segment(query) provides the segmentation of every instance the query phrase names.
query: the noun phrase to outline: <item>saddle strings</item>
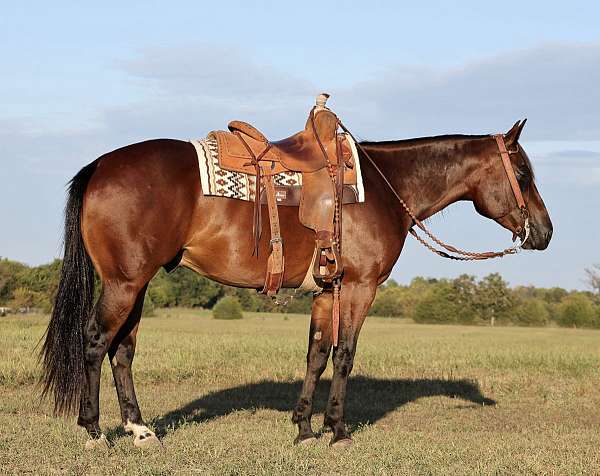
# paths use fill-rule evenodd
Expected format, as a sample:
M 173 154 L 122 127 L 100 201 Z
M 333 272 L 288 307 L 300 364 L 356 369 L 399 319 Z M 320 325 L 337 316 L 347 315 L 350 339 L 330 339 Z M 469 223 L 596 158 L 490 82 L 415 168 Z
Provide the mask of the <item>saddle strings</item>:
M 254 240 L 253 257 L 255 254 L 258 258 L 260 240 L 262 228 L 261 205 L 262 182 L 261 181 L 261 168 L 260 161 L 272 147 L 271 143 L 267 142 L 265 149 L 256 157 L 254 153 L 246 141 L 238 131 L 232 132 L 237 136 L 250 155 L 251 157 L 251 162 L 244 165 L 254 165 L 256 172 L 256 184 L 253 217 L 253 230 Z
M 409 232 L 415 239 L 425 247 L 434 253 L 444 258 L 460 261 L 482 260 L 502 257 L 506 255 L 515 254 L 520 250 L 529 237 L 530 233 L 530 229 L 528 216 L 525 216 L 524 231 L 525 229 L 525 236 L 518 244 L 500 251 L 478 252 L 471 252 L 462 250 L 446 243 L 438 238 L 419 220 L 398 193 L 381 170 L 355 137 L 342 122 L 338 119 L 339 124 L 343 131 L 347 133 L 354 141 L 356 145 L 373 166 L 400 203 L 415 225 L 425 233 L 432 241 L 448 251 L 456 254 L 460 256 L 451 255 L 445 251 L 436 248 L 416 233 L 413 226 L 410 227 Z

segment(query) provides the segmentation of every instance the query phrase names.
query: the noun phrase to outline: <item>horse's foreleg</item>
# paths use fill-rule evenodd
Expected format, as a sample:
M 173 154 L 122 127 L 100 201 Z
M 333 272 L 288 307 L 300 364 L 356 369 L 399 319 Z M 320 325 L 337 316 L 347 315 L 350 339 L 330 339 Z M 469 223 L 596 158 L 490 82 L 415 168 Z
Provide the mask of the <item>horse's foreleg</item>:
M 159 443 L 154 433 L 147 428 L 143 421 L 137 400 L 134 386 L 131 368 L 135 353 L 137 329 L 142 312 L 146 287 L 138 294 L 136 302 L 126 322 L 119 331 L 108 351 L 109 358 L 119 402 L 122 420 L 125 431 L 134 435 L 134 445 L 138 447 L 145 447 Z
M 102 292 L 84 331 L 85 383 L 81 394 L 78 424 L 86 429 L 91 439 L 85 447 L 93 447 L 99 444 L 104 445 L 106 440 L 99 427 L 99 391 L 101 368 L 102 362 L 115 337 L 126 321 L 135 304 L 138 293 L 143 286 L 137 286 L 131 283 L 115 282 L 104 282 Z
M 345 284 L 342 288 L 342 292 L 339 339 L 338 345 L 333 352 L 333 359 L 334 369 L 330 392 L 324 419 L 324 425 L 330 427 L 334 433 L 330 442 L 331 446 L 348 446 L 351 442 L 350 435 L 346 428 L 344 410 L 347 381 L 353 367 L 353 362 L 359 333 L 369 308 L 375 296 L 376 286 Z
M 332 293 L 324 293 L 314 298 L 312 307 L 307 358 L 307 369 L 301 393 L 293 412 L 292 421 L 298 425 L 299 431 L 294 443 L 305 443 L 316 439 L 311 427 L 312 407 L 315 389 L 319 379 L 326 367 L 331 348 L 331 327 Z

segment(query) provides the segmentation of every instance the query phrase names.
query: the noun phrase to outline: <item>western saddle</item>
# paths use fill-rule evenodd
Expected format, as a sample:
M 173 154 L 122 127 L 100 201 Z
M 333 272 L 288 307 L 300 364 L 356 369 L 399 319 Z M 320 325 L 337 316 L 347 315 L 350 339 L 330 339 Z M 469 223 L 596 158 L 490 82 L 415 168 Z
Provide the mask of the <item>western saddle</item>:
M 355 201 L 353 196 L 344 188 L 344 184 L 357 183 L 351 150 L 345 135 L 338 133 L 339 119 L 326 105 L 329 94 L 322 94 L 317 97 L 316 104 L 311 110 L 304 129 L 288 138 L 272 142 L 253 126 L 241 121 L 233 121 L 228 124 L 229 131 L 214 131 L 209 134 L 217 141 L 219 164 L 222 169 L 256 176 L 256 190 L 254 212 L 254 252 L 258 253 L 261 230 L 261 203 L 265 195 L 269 213 L 271 237 L 271 248 L 264 287 L 260 292 L 272 296 L 276 295 L 282 284 L 284 269 L 283 243 L 280 232 L 274 176 L 287 171 L 302 173 L 302 184 L 299 203 L 299 217 L 302 224 L 316 232 L 316 242 L 312 271 L 315 281 L 333 286 L 334 300 L 333 322 L 339 322 L 339 296 L 343 266 L 341 256 L 342 204 Z M 334 325 L 334 340 L 337 344 L 337 325 Z

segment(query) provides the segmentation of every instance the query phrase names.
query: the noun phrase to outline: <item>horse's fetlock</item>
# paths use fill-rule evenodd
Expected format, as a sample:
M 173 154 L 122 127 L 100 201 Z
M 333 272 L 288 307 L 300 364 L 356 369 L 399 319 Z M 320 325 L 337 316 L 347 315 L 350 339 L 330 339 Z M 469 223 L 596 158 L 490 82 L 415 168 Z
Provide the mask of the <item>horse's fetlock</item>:
M 323 425 L 332 429 L 335 427 L 336 423 L 336 419 L 331 416 L 328 414 L 327 413 L 324 417 Z
M 292 421 L 294 424 L 298 424 L 303 421 L 306 421 L 306 419 L 301 412 L 294 411 L 292 415 Z

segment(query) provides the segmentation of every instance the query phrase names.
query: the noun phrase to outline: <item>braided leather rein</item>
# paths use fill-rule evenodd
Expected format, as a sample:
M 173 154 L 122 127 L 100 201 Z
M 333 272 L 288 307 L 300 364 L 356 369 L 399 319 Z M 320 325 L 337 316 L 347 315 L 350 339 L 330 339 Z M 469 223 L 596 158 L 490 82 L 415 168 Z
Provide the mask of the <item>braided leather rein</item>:
M 432 241 L 446 250 L 441 250 L 436 248 L 419 235 L 412 225 L 409 230 L 410 234 L 427 249 L 444 258 L 461 261 L 485 260 L 518 253 L 529 238 L 530 234 L 529 214 L 526 206 L 512 166 L 510 162 L 509 152 L 506 148 L 503 136 L 499 134 L 493 136 L 497 142 L 503 165 L 517 203 L 524 221 L 523 226 L 516 230 L 517 235 L 524 231 L 525 235 L 523 238 L 519 237 L 520 242 L 501 251 L 473 252 L 465 251 L 443 242 L 432 233 L 423 222 L 419 220 L 394 188 L 387 178 L 359 142 L 338 118 L 338 122 L 343 131 L 347 133 L 353 139 L 357 146 L 373 166 L 398 200 L 415 225 Z

